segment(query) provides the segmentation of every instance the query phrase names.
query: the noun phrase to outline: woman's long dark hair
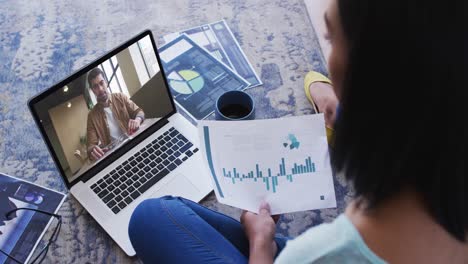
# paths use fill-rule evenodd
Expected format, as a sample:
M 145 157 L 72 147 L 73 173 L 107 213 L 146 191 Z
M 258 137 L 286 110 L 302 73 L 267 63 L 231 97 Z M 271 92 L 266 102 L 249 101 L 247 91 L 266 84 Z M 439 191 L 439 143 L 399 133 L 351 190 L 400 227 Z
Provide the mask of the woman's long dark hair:
M 467 148 L 468 100 L 467 94 L 468 84 L 468 4 L 464 1 L 447 1 L 443 2 L 404 0 L 338 0 L 340 18 L 347 40 L 349 60 L 346 73 L 338 118 L 335 127 L 335 147 L 332 158 L 335 169 L 345 171 L 347 178 L 353 182 L 357 195 L 366 199 L 370 208 L 376 207 L 406 187 L 421 193 L 428 210 L 437 222 L 460 241 L 466 241 L 468 226 L 468 186 L 466 166 L 468 162 Z

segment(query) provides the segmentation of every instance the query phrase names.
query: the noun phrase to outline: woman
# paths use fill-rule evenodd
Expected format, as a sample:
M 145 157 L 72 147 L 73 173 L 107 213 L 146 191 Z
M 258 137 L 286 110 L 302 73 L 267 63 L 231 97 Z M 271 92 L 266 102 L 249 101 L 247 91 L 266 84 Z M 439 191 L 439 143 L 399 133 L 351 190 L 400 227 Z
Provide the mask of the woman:
M 468 184 L 465 167 L 467 161 L 467 110 L 463 106 L 468 97 L 464 90 L 468 87 L 468 56 L 467 5 L 461 1 L 444 2 L 395 0 L 389 1 L 361 0 L 334 0 L 325 16 L 332 48 L 329 60 L 329 67 L 336 95 L 340 102 L 338 116 L 334 111 L 337 100 L 322 100 L 323 96 L 329 99 L 330 86 L 310 81 L 310 94 L 321 111 L 328 111 L 327 125 L 334 123 L 332 162 L 335 170 L 344 172 L 348 180 L 354 185 L 356 198 L 333 223 L 320 225 L 309 230 L 284 246 L 284 241 L 275 237 L 275 223 L 269 212 L 268 205 L 262 205 L 259 214 L 244 212 L 241 217 L 241 224 L 230 218 L 183 199 L 168 197 L 145 201 L 136 210 L 130 222 L 129 234 L 138 256 L 146 263 L 273 263 L 428 263 L 468 263 L 468 207 L 467 200 Z

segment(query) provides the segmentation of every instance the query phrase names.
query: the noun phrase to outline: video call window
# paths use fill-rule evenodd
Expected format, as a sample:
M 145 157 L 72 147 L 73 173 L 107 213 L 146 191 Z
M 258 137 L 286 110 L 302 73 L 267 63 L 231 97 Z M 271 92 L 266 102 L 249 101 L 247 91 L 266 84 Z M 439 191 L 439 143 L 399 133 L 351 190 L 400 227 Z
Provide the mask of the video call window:
M 37 103 L 34 107 L 61 167 L 70 182 L 77 178 L 146 129 L 173 110 L 172 103 L 149 36 L 147 36 L 103 62 Z

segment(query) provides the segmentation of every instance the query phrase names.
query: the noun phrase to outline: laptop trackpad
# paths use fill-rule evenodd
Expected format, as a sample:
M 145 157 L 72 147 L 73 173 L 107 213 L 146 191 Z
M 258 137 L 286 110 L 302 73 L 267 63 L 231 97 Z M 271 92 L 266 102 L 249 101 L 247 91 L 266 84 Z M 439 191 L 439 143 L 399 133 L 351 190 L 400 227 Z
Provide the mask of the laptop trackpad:
M 193 197 L 197 197 L 200 193 L 200 190 L 188 180 L 185 176 L 181 174 L 177 174 L 171 181 L 158 190 L 151 195 L 154 197 L 160 197 L 166 195 L 179 196 L 190 199 Z

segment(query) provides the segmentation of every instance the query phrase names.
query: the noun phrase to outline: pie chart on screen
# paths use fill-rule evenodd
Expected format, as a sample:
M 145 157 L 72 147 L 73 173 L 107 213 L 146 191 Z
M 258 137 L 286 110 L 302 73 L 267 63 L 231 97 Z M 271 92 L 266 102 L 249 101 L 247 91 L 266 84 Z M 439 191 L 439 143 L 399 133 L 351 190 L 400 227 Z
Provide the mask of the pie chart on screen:
M 168 76 L 169 84 L 171 88 L 175 91 L 180 94 L 188 95 L 196 93 L 201 90 L 204 86 L 204 81 L 203 77 L 197 72 L 193 70 L 181 70 L 179 71 L 172 71 Z

